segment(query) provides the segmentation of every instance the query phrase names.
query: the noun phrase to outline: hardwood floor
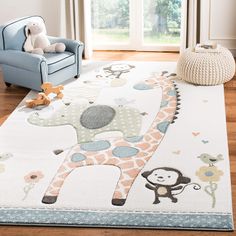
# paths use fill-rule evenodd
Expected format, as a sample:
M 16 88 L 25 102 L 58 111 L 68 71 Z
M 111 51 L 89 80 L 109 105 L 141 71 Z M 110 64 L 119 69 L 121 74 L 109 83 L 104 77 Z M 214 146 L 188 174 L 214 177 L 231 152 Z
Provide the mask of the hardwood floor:
M 117 236 L 152 236 L 156 235 L 169 236 L 201 236 L 211 236 L 215 235 L 219 236 L 232 235 L 236 235 L 234 232 L 217 232 L 172 230 L 146 230 L 130 229 L 82 228 L 48 227 L 14 226 L 0 226 L 0 236 L 22 236 L 37 235 L 44 236 L 48 235 L 53 236 L 62 236 L 66 235 L 75 236 L 79 235 L 86 236 L 90 235 L 103 236 L 110 236 L 108 235 Z M 236 220 L 236 144 L 236 74 L 233 79 L 225 84 L 225 98 L 226 108 L 227 124 L 229 148 L 230 159 L 233 197 L 234 217 Z M 176 61 L 179 56 L 177 53 L 166 53 L 144 52 L 132 52 L 134 51 L 126 52 L 120 51 L 116 52 L 104 51 L 98 51 L 100 52 L 95 52 L 92 59 L 96 60 L 113 61 L 117 60 L 142 61 Z M 6 88 L 2 80 L 2 75 L 0 75 L 0 125 L 6 119 L 28 92 L 30 90 L 14 86 Z

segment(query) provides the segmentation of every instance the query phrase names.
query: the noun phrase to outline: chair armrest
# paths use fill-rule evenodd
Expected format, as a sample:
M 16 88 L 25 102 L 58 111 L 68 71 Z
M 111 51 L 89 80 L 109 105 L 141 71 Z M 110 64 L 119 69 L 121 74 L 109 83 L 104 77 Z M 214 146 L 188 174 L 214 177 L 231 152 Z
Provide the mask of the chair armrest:
M 11 66 L 27 70 L 32 71 L 40 71 L 41 65 L 44 61 L 46 63 L 46 58 L 40 55 L 28 53 L 22 51 L 12 50 L 0 50 L 0 64 L 10 65 Z
M 66 51 L 69 51 L 76 54 L 78 49 L 83 49 L 83 43 L 79 41 L 68 39 L 56 37 L 48 36 L 48 38 L 51 44 L 58 43 L 64 43 L 66 47 Z

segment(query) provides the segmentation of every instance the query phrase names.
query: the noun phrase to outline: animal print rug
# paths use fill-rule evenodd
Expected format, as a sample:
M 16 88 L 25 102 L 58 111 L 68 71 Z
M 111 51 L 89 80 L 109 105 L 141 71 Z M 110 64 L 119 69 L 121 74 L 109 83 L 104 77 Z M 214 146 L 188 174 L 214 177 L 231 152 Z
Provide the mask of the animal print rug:
M 63 98 L 59 99 L 51 95 L 52 101 L 49 106 L 40 106 L 33 108 L 26 108 L 24 100 L 16 109 L 0 129 L 0 224 L 62 225 L 67 226 L 150 228 L 166 228 L 203 230 L 232 230 L 233 226 L 232 218 L 231 191 L 224 100 L 223 86 L 205 87 L 188 84 L 178 79 L 175 73 L 175 63 L 139 62 L 89 62 L 84 65 L 80 78 L 65 85 Z M 26 98 L 34 98 L 37 94 L 32 91 Z

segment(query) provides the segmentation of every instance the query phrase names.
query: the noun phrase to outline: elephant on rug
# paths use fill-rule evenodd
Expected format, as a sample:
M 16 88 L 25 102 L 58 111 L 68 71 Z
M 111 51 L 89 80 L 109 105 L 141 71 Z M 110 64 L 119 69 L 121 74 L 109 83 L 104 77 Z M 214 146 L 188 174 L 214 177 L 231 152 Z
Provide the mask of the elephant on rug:
M 66 125 L 71 125 L 76 130 L 78 143 L 88 142 L 92 141 L 95 135 L 105 132 L 116 131 L 121 131 L 124 137 L 130 137 L 139 135 L 141 127 L 142 121 L 142 115 L 139 110 L 134 108 L 125 106 L 123 107 L 114 107 L 106 105 L 84 105 L 72 103 L 68 106 L 64 105 L 53 113 L 49 118 L 42 118 L 38 113 L 34 113 L 29 116 L 28 121 L 31 124 L 44 127 L 48 127 Z

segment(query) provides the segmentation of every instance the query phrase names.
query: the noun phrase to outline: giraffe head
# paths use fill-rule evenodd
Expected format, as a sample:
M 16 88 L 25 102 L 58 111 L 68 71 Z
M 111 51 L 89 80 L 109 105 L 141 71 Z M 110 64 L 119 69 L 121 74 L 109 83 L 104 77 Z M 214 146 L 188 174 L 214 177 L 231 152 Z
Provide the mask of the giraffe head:
M 161 74 L 155 73 L 150 77 L 144 80 L 146 81 L 142 82 L 141 82 L 134 85 L 134 89 L 141 90 L 148 90 L 161 87 L 167 85 L 165 84 L 169 84 L 171 81 L 171 77 L 173 77 L 177 75 L 173 73 L 169 74 L 168 73 L 167 71 L 163 71 Z
M 161 74 L 157 73 L 153 73 L 151 77 L 148 78 L 144 81 L 146 85 L 148 85 L 152 87 L 153 88 L 158 88 L 165 84 L 166 83 L 172 82 L 171 81 L 171 79 L 177 75 L 174 73 L 169 74 L 168 71 L 163 71 Z

